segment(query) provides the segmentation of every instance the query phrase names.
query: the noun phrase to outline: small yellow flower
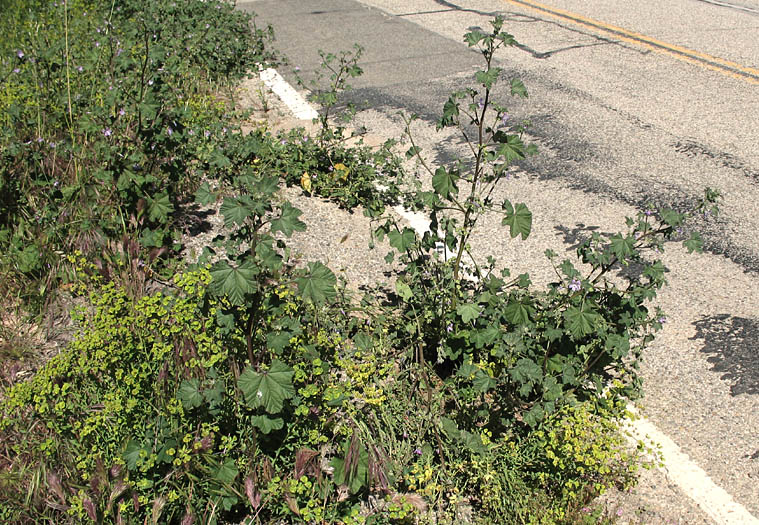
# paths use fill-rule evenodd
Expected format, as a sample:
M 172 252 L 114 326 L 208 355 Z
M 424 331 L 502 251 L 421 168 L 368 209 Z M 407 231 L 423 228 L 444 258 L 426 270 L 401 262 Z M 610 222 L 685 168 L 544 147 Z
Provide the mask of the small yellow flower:
M 307 172 L 304 172 L 301 178 L 300 182 L 302 187 L 305 191 L 310 192 L 312 187 L 311 183 L 311 179 Z

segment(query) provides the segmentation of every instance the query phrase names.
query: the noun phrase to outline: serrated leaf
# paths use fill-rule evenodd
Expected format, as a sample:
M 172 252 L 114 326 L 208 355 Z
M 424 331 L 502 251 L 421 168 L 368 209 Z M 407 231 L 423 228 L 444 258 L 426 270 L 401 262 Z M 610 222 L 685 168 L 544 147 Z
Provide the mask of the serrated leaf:
M 409 285 L 404 282 L 400 280 L 397 280 L 395 285 L 396 291 L 401 298 L 405 300 L 408 300 L 413 297 L 413 293 Z
M 254 211 L 241 200 L 237 198 L 227 197 L 223 200 L 220 211 L 224 218 L 224 223 L 227 228 L 231 228 L 237 225 L 242 225 L 246 218 L 252 215 Z
M 529 411 L 523 415 L 523 421 L 531 427 L 537 426 L 544 417 L 544 410 L 540 404 L 535 404 Z
M 207 205 L 211 204 L 216 201 L 216 196 L 210 188 L 208 182 L 204 182 L 197 190 L 195 196 L 195 201 L 199 204 L 203 205 Z
M 289 237 L 296 231 L 305 231 L 307 225 L 298 218 L 302 213 L 302 211 L 294 207 L 288 202 L 283 202 L 281 209 L 280 217 L 271 221 L 271 231 L 274 232 L 280 231 Z
M 216 481 L 225 484 L 231 483 L 237 476 L 239 472 L 235 462 L 233 459 L 227 459 L 224 463 L 220 464 L 214 471 L 213 476 Z
M 122 456 L 122 458 L 125 462 L 129 471 L 135 470 L 135 469 L 142 456 L 141 452 L 144 451 L 147 455 L 147 450 L 141 444 L 134 440 L 130 439 Z
M 445 103 L 443 109 L 443 114 L 438 124 L 438 129 L 449 126 L 455 125 L 457 118 L 459 115 L 459 105 L 456 100 L 452 95 Z
M 488 89 L 491 89 L 496 82 L 501 70 L 500 68 L 492 68 L 488 71 L 476 71 L 475 78 L 478 83 L 481 84 Z
M 446 171 L 444 168 L 440 167 L 436 170 L 432 180 L 432 186 L 437 193 L 444 198 L 449 198 L 450 195 L 455 195 L 458 193 L 458 189 L 456 185 L 457 176 L 453 173 Z
M 211 287 L 212 292 L 219 296 L 225 296 L 234 304 L 241 305 L 245 303 L 245 298 L 246 294 L 254 293 L 257 289 L 257 284 L 256 277 L 260 271 L 252 261 L 247 260 L 235 268 L 226 261 L 222 261 L 217 263 L 209 270 L 212 278 Z
M 514 208 L 507 200 L 504 204 L 506 210 L 506 214 L 501 223 L 510 227 L 510 235 L 513 238 L 520 234 L 524 241 L 529 235 L 531 231 L 532 221 L 532 214 L 524 203 L 517 203 Z
M 495 387 L 496 383 L 495 379 L 491 377 L 486 373 L 482 370 L 478 370 L 475 375 L 473 382 L 474 388 L 481 393 L 485 393 Z
M 251 367 L 247 367 L 239 377 L 238 386 L 243 393 L 247 405 L 251 408 L 263 407 L 269 413 L 273 415 L 282 411 L 284 400 L 292 398 L 296 394 L 292 382 L 294 370 L 275 358 L 267 371 L 260 373 L 254 371 Z
M 277 354 L 281 354 L 284 349 L 289 346 L 290 340 L 294 335 L 288 331 L 284 331 L 282 332 L 270 333 L 266 335 L 267 343 L 267 347 L 272 350 Z
M 421 152 L 421 148 L 420 148 L 416 146 L 411 146 L 406 152 L 405 154 L 407 159 L 409 159 L 417 155 Z
M 521 80 L 517 78 L 512 78 L 510 82 L 511 88 L 511 96 L 518 96 L 522 98 L 527 98 L 528 94 L 527 90 L 525 86 Z
M 444 433 L 451 439 L 459 440 L 460 436 L 460 431 L 455 421 L 445 417 L 441 417 L 440 420 L 442 427 Z
M 703 242 L 700 236 L 697 232 L 693 232 L 688 240 L 683 242 L 683 246 L 687 249 L 688 253 L 702 253 Z
M 593 332 L 595 324 L 600 316 L 594 312 L 586 310 L 587 306 L 583 306 L 583 308 L 573 307 L 569 307 L 564 313 L 564 317 L 567 324 L 567 328 L 574 339 L 580 338 Z
M 269 434 L 273 430 L 278 430 L 284 427 L 283 426 L 284 422 L 282 418 L 270 418 L 265 415 L 253 416 L 252 421 L 254 426 L 261 430 L 264 434 Z
M 520 358 L 516 363 L 509 371 L 509 373 L 514 380 L 523 384 L 530 384 L 540 380 L 542 376 L 542 369 L 532 360 L 528 358 Z
M 163 192 L 154 197 L 148 196 L 146 198 L 148 206 L 148 212 L 149 220 L 153 222 L 157 222 L 160 224 L 164 224 L 167 222 L 169 214 L 173 212 L 174 208 L 169 199 L 168 193 Z
M 182 381 L 177 396 L 186 410 L 199 407 L 203 401 L 203 396 L 200 390 L 200 382 L 196 377 L 191 379 Z
M 631 236 L 624 237 L 620 234 L 616 234 L 610 238 L 611 249 L 614 254 L 620 261 L 624 261 L 634 253 L 634 240 Z
M 478 44 L 478 43 L 487 36 L 479 30 L 473 30 L 473 31 L 466 33 L 464 37 L 465 42 L 467 43 L 470 48 Z
M 530 321 L 530 315 L 534 312 L 533 308 L 519 301 L 514 300 L 509 303 L 504 310 L 504 315 L 509 322 L 515 325 L 519 325 L 527 323 Z
M 476 331 L 470 336 L 470 340 L 474 343 L 476 348 L 480 349 L 487 345 L 492 345 L 501 333 L 501 330 L 495 326 L 491 326 Z
M 413 229 L 406 227 L 400 232 L 394 230 L 389 232 L 388 235 L 389 244 L 401 252 L 403 252 L 411 248 L 416 241 L 417 235 Z
M 478 305 L 466 303 L 468 304 L 459 304 L 456 309 L 457 314 L 461 317 L 464 322 L 467 323 L 477 318 L 481 310 L 481 309 Z
M 306 299 L 316 304 L 320 304 L 335 297 L 336 293 L 335 287 L 337 282 L 336 277 L 330 269 L 320 262 L 310 262 L 308 265 L 308 275 L 296 279 L 300 294 Z
M 263 266 L 270 270 L 275 271 L 281 268 L 282 264 L 282 257 L 272 246 L 270 242 L 260 242 L 256 244 L 255 252 Z

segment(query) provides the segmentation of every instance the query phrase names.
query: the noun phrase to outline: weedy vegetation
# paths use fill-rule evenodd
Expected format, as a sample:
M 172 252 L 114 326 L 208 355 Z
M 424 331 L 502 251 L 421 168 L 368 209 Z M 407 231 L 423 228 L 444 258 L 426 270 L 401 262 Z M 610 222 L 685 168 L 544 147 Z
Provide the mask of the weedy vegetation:
M 472 156 L 446 165 L 428 165 L 407 123 L 408 158 L 416 158 L 432 187 L 414 184 L 391 140 L 378 150 L 347 143 L 345 128 L 331 119 L 348 79 L 360 74 L 360 51 L 323 55 L 324 73 L 312 92 L 322 107 L 319 132 L 312 138 L 300 130 L 274 136 L 264 128 L 243 135 L 239 126 L 246 116 L 234 107 L 234 88 L 247 71 L 275 61 L 269 28 L 260 29 L 228 3 L 211 0 L 9 2 L 0 45 L 0 249 L 3 299 L 39 317 L 63 295 L 74 299 L 77 332 L 69 344 L 28 378 L 3 389 L 0 401 L 0 521 L 11 523 L 112 523 L 563 524 L 612 523 L 614 519 L 592 501 L 605 490 L 633 486 L 647 446 L 631 447 L 619 427 L 628 403 L 640 394 L 639 362 L 665 317 L 653 302 L 666 277 L 658 254 L 682 233 L 693 213 L 716 212 L 717 192 L 711 190 L 688 212 L 651 208 L 627 219 L 628 231 L 611 235 L 593 234 L 579 246 L 575 260 L 547 250 L 557 278 L 545 288 L 533 287 L 528 274 L 514 276 L 471 251 L 468 240 L 484 214 L 501 214 L 504 231 L 514 239 L 530 236 L 533 212 L 524 204 L 496 198 L 512 164 L 535 152 L 522 127 L 510 124 L 505 103 L 495 101 L 496 86 L 507 73 L 495 61 L 496 50 L 517 44 L 497 17 L 490 32 L 471 31 L 464 40 L 484 57 L 472 87 L 450 94 L 437 126 L 458 129 Z M 364 295 L 350 294 L 322 262 L 295 263 L 287 239 L 305 229 L 301 211 L 281 196 L 283 184 L 365 214 L 374 222 L 372 246 L 385 246 L 400 268 L 392 282 Z M 225 227 L 191 265 L 180 255 L 185 241 L 201 225 L 200 207 L 219 211 Z M 431 229 L 422 236 L 387 213 L 388 204 L 399 204 L 430 214 Z M 14 359 L 30 350 L 4 328 L 1 358 Z M 509 96 L 528 97 L 521 80 L 510 78 Z M 701 249 L 695 232 L 684 241 L 689 250 Z

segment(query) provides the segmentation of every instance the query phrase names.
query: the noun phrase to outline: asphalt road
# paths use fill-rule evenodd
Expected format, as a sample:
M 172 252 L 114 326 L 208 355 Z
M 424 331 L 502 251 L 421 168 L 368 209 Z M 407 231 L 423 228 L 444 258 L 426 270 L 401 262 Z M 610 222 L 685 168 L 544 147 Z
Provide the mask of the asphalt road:
M 542 253 L 546 247 L 570 252 L 578 237 L 594 229 L 613 231 L 622 228 L 624 215 L 651 204 L 693 202 L 707 185 L 724 191 L 723 216 L 702 222 L 708 253 L 688 257 L 676 243 L 666 249 L 670 286 L 659 298 L 670 320 L 648 353 L 644 367 L 647 416 L 720 485 L 755 516 L 759 516 L 759 241 L 759 0 L 689 0 L 620 2 L 616 0 L 341 0 L 261 0 L 237 4 L 274 26 L 278 47 L 308 80 L 319 64 L 318 50 L 339 51 L 358 43 L 366 49 L 361 64 L 366 74 L 355 80 L 351 99 L 366 107 L 357 120 L 379 136 L 399 137 L 401 128 L 396 112 L 415 112 L 423 118 L 415 132 L 435 162 L 446 162 L 462 149 L 455 136 L 435 134 L 434 123 L 450 90 L 468 85 L 480 63 L 476 54 L 462 43 L 463 33 L 476 26 L 485 30 L 495 13 L 507 17 L 506 27 L 522 45 L 497 55 L 506 77 L 520 76 L 531 94 L 527 101 L 516 101 L 499 92 L 513 121 L 530 120 L 529 134 L 541 152 L 520 165 L 522 173 L 503 190 L 513 200 L 527 202 L 535 216 L 535 234 L 518 245 L 487 220 L 474 242 L 479 253 L 490 253 L 516 271 L 530 271 L 538 282 L 548 271 Z M 665 476 L 649 482 L 637 505 L 643 523 L 711 523 L 668 484 Z M 292 81 L 290 69 L 280 71 Z

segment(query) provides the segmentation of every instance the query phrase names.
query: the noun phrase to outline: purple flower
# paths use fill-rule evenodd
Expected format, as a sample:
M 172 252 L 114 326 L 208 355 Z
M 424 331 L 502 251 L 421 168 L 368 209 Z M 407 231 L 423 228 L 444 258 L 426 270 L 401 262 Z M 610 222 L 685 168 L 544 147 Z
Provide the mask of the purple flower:
M 36 61 L 37 60 L 33 57 L 30 57 L 29 60 L 30 63 L 34 64 Z
M 100 42 L 98 41 L 95 42 L 95 47 L 100 47 Z
M 644 213 L 646 216 L 650 216 L 653 215 L 653 211 L 649 209 L 648 209 L 644 211 Z
M 449 333 L 451 333 L 453 330 L 453 325 L 449 323 L 446 328 L 446 332 Z
M 119 116 L 124 116 L 126 112 L 125 111 L 122 107 L 118 112 Z
M 54 142 L 49 142 L 48 144 L 50 148 L 54 148 L 56 147 L 56 143 Z
M 36 139 L 37 143 L 43 143 L 44 141 L 45 140 L 41 137 L 39 137 Z
M 106 128 L 102 130 L 103 135 L 106 137 L 110 137 L 112 135 L 112 131 L 110 128 Z
M 287 143 L 288 142 L 284 139 L 283 138 L 280 142 L 281 145 L 286 145 Z
M 205 28 L 207 29 L 210 28 L 210 24 L 205 24 Z
M 658 323 L 663 324 L 667 322 L 668 321 L 666 317 L 662 316 L 663 317 L 659 317 L 657 320 Z
M 571 282 L 570 282 L 568 286 L 569 290 L 575 292 L 579 291 L 582 287 L 582 282 L 575 278 L 573 278 Z
M 170 137 L 173 133 L 173 130 L 170 126 L 168 127 L 167 128 L 167 133 Z
M 13 71 L 13 73 L 19 73 L 20 71 L 20 69 L 18 68 L 14 68 Z
M 298 72 L 302 69 L 298 66 L 294 66 L 296 67 L 294 68 L 296 72 Z
M 17 53 L 18 58 L 21 59 L 25 56 L 22 50 L 18 50 Z
M 482 110 L 484 107 L 484 103 L 482 98 L 479 98 L 477 103 L 479 110 Z
M 205 132 L 204 130 L 204 135 L 207 139 L 211 134 L 210 131 L 206 130 Z
M 419 456 L 422 455 L 422 450 L 420 448 L 416 448 L 414 451 L 414 454 L 419 455 Z
M 504 113 L 501 118 L 501 122 L 502 126 L 507 126 L 507 122 L 509 118 L 509 115 L 505 113 Z
M 76 68 L 78 72 L 83 72 L 84 69 L 81 65 Z

